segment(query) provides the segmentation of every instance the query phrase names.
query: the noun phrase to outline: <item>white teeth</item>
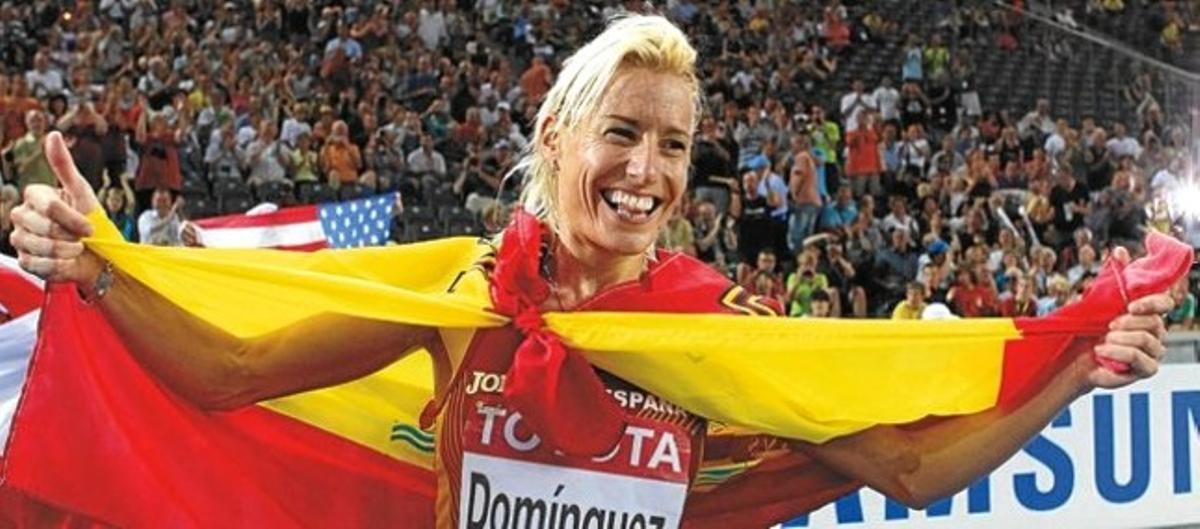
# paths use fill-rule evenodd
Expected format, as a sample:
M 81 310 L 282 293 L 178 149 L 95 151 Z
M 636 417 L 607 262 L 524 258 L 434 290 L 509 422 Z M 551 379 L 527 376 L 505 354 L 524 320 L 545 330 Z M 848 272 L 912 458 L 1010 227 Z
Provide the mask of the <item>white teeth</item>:
M 605 192 L 606 198 L 611 202 L 632 210 L 635 210 L 640 213 L 648 213 L 654 206 L 654 198 L 647 196 L 639 196 L 620 190 L 611 190 Z

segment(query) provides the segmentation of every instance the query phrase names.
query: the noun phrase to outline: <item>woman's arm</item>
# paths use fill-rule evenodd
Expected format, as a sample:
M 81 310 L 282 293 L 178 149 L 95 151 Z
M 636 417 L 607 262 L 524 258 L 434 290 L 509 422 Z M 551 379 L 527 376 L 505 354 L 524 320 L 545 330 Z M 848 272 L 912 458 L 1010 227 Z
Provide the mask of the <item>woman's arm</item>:
M 879 426 L 820 445 L 804 444 L 798 447 L 845 475 L 853 477 L 907 505 L 920 508 L 966 487 L 1007 460 L 1073 400 L 1098 387 L 1116 388 L 1156 373 L 1159 358 L 1166 352 L 1161 340 L 1165 333 L 1159 313 L 1170 309 L 1172 302 L 1166 295 L 1154 295 L 1133 302 L 1129 314 L 1116 319 L 1104 342 L 1094 348 L 1097 355 L 1130 365 L 1129 373 L 1117 374 L 1099 365 L 1092 356 L 1093 346 L 1082 340 L 1075 342 L 1056 368 L 1048 371 L 1052 377 L 1043 385 L 1035 385 L 1013 404 L 970 415 L 945 419 L 933 424 L 910 429 L 892 426 Z
M 238 338 L 194 316 L 119 270 L 114 270 L 114 285 L 99 303 L 105 315 L 129 346 L 137 360 L 175 392 L 202 408 L 216 410 L 232 409 L 262 400 L 342 383 L 370 374 L 420 347 L 433 346 L 438 337 L 435 329 L 333 315 L 319 315 L 263 336 L 247 339 Z

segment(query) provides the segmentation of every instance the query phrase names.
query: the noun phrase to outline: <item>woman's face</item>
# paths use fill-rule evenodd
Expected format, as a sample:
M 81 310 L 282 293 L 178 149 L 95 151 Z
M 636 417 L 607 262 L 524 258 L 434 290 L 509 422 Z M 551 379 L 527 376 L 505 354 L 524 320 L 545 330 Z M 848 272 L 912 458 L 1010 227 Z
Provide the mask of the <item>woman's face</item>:
M 105 204 L 109 212 L 117 212 L 124 209 L 124 195 L 118 192 L 110 192 L 105 197 Z
M 564 132 L 556 139 L 549 135 L 543 141 L 548 150 L 548 157 L 557 167 L 557 189 L 560 235 L 583 250 L 608 254 L 633 255 L 645 252 L 650 247 L 680 201 L 685 189 L 694 119 L 694 107 L 686 81 L 677 76 L 638 68 L 619 70 L 595 115 L 572 130 Z

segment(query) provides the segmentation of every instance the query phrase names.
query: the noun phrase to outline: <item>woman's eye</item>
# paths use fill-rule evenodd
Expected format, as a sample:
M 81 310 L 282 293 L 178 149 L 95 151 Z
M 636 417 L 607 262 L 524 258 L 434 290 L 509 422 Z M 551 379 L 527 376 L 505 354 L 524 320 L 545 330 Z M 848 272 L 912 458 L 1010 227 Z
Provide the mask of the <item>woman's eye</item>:
M 666 142 L 666 146 L 669 150 L 676 151 L 681 151 L 686 150 L 687 145 L 683 142 L 678 140 L 669 140 Z
M 605 134 L 609 136 L 613 136 L 622 139 L 631 141 L 636 139 L 636 134 L 632 130 L 620 128 L 613 128 L 607 130 Z

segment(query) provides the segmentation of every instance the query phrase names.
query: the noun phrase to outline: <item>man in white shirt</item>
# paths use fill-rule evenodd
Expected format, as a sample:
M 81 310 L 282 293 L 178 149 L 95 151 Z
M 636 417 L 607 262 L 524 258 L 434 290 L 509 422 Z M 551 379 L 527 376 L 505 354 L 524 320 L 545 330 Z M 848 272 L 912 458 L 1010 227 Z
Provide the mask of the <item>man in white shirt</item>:
M 1042 98 L 1037 100 L 1036 107 L 1022 118 L 1017 125 L 1018 133 L 1022 139 L 1033 138 L 1040 140 L 1044 137 L 1054 132 L 1056 125 L 1054 121 L 1050 116 L 1050 104 L 1048 99 Z
M 1129 156 L 1136 159 L 1140 156 L 1142 149 L 1137 139 L 1128 135 L 1126 127 L 1123 123 L 1117 122 L 1113 126 L 1113 132 L 1111 138 L 1107 141 L 1106 146 L 1110 154 L 1113 159 L 1118 159 L 1124 156 Z
M 882 120 L 886 122 L 898 121 L 900 117 L 898 106 L 900 95 L 898 90 L 892 86 L 892 82 L 890 78 L 885 76 L 881 80 L 880 86 L 875 89 L 871 95 L 878 107 Z
M 857 79 L 852 82 L 852 91 L 842 97 L 840 107 L 842 115 L 844 119 L 844 130 L 848 132 L 856 130 L 858 127 L 860 113 L 864 110 L 877 110 L 878 106 L 874 97 L 864 92 L 864 83 Z
M 38 52 L 34 59 L 34 69 L 27 71 L 25 75 L 25 80 L 31 93 L 37 98 L 45 98 L 51 95 L 61 94 L 66 87 L 64 78 L 61 72 L 51 67 L 49 58 L 45 52 Z
M 181 230 L 181 220 L 178 212 L 181 201 L 173 201 L 170 190 L 159 188 L 154 191 L 151 202 L 152 206 L 140 215 L 137 222 L 140 242 L 144 244 L 164 246 L 180 246 L 182 242 L 180 234 Z
M 445 17 L 441 10 L 437 9 L 431 12 L 428 8 L 422 8 L 419 13 L 418 34 L 427 50 L 435 50 L 439 49 L 442 43 L 448 40 L 448 33 Z
M 407 157 L 407 163 L 408 167 L 411 172 L 430 175 L 434 175 L 440 178 L 445 176 L 447 171 L 446 164 L 443 155 L 434 149 L 432 137 L 427 134 L 422 134 L 420 142 L 421 146 L 412 152 Z
M 1068 135 L 1069 127 L 1067 121 L 1060 118 L 1056 124 L 1056 131 L 1048 137 L 1043 147 L 1049 158 L 1057 158 L 1066 148 L 1066 136 Z

